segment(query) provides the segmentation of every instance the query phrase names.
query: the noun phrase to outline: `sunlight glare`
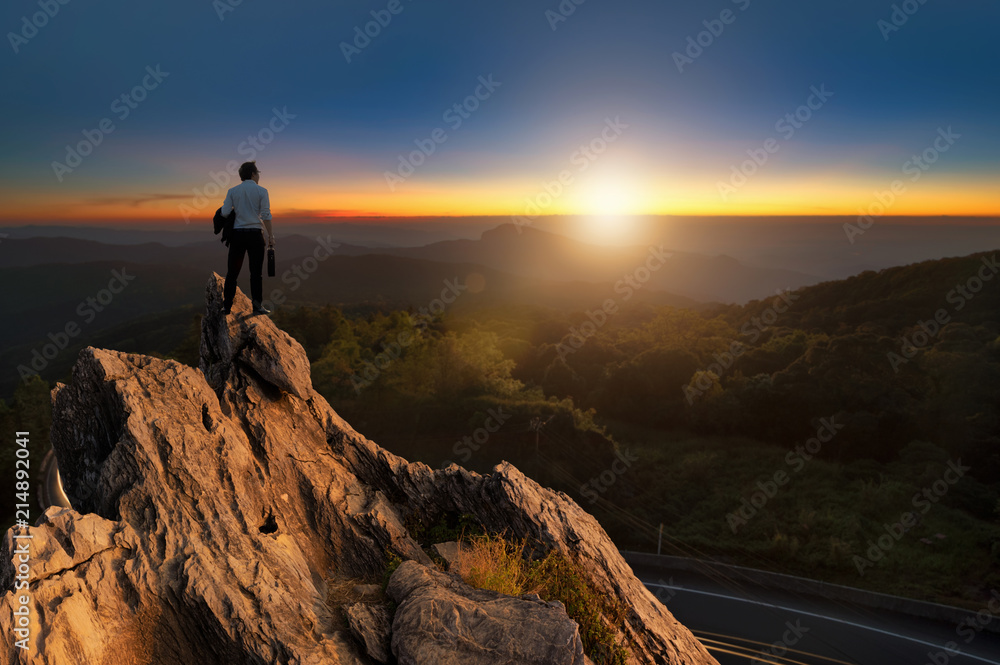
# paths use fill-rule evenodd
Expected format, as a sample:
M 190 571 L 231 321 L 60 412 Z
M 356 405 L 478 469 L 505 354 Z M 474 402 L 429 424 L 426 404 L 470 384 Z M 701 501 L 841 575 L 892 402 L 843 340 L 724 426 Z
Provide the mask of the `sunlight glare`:
M 581 218 L 581 234 L 586 241 L 596 244 L 619 245 L 628 245 L 635 241 L 636 226 L 632 216 L 643 213 L 641 197 L 633 179 L 618 174 L 612 175 L 606 174 L 581 184 L 580 208 Z

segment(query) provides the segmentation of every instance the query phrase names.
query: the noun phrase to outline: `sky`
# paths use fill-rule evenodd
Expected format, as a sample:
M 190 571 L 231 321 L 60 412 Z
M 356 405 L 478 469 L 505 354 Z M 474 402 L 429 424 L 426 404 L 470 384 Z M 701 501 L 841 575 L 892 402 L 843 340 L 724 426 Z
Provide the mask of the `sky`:
M 774 0 L 559 0 L 487 2 L 410 0 L 264 2 L 260 0 L 178 0 L 168 3 L 7 0 L 0 11 L 6 36 L 0 66 L 7 93 L 1 106 L 0 224 L 115 221 L 205 223 L 237 180 L 235 165 L 256 157 L 276 218 L 325 219 L 340 217 L 582 214 L 611 217 L 625 215 L 999 215 L 1000 114 L 1000 3 L 968 0 L 850 0 L 822 3 Z

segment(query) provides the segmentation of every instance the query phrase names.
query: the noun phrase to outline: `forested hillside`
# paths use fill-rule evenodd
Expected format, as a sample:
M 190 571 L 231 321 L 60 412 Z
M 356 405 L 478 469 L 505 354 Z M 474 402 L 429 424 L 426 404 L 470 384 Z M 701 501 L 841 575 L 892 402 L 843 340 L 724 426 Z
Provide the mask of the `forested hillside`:
M 824 416 L 845 425 L 821 455 L 841 462 L 864 458 L 888 462 L 913 440 L 926 440 L 974 462 L 981 478 L 1000 480 L 996 457 L 1000 387 L 1000 280 L 983 279 L 979 273 L 993 275 L 990 254 L 899 267 L 781 294 L 743 306 L 722 306 L 705 311 L 648 306 L 605 312 L 600 303 L 582 313 L 508 305 L 429 322 L 400 311 L 351 320 L 334 308 L 302 309 L 277 319 L 303 342 L 314 362 L 314 379 L 319 390 L 346 404 L 399 400 L 448 403 L 478 395 L 570 399 L 581 409 L 593 409 L 600 418 L 665 429 L 681 429 L 704 434 L 738 434 L 785 445 L 810 436 Z
M 990 585 L 1000 584 L 1000 425 L 1000 284 L 991 252 L 894 268 L 787 292 L 747 304 L 693 309 L 607 299 L 580 310 L 498 301 L 440 311 L 310 306 L 280 310 L 273 319 L 303 344 L 311 361 L 313 384 L 356 429 L 401 455 L 437 466 L 453 462 L 484 472 L 505 458 L 544 484 L 566 491 L 600 518 L 620 548 L 655 549 L 661 523 L 669 553 L 723 557 L 731 561 L 972 607 Z M 9 421 L 44 433 L 46 388 L 37 380 L 19 389 L 15 405 L 0 410 Z M 184 363 L 197 364 L 198 321 L 171 355 Z M 877 544 L 898 531 L 890 557 Z M 907 513 L 919 516 L 915 525 L 894 529 Z
M 665 523 L 669 552 L 698 556 L 714 555 L 747 564 L 945 602 L 974 605 L 989 584 L 1000 580 L 998 417 L 1000 374 L 1000 288 L 989 253 L 867 273 L 750 303 L 698 311 L 646 305 L 613 307 L 606 301 L 580 313 L 511 304 L 429 321 L 402 311 L 350 319 L 334 308 L 303 309 L 278 318 L 309 350 L 315 384 L 357 427 L 400 453 L 435 465 L 452 460 L 483 471 L 501 459 L 510 459 L 543 481 L 571 493 L 599 516 L 622 548 L 655 549 L 658 524 Z M 462 443 L 495 405 L 507 404 L 510 422 L 479 444 Z M 882 564 L 884 533 L 912 513 L 917 521 Z M 560 408 L 565 416 L 552 430 L 542 423 Z M 573 440 L 588 430 L 590 448 Z

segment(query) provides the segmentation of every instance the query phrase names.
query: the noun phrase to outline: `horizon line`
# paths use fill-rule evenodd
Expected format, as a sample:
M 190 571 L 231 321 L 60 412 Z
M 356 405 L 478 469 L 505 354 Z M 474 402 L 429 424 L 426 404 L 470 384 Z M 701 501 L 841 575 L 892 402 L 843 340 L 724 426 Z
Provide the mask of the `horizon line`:
M 504 214 L 482 215 L 371 215 L 336 216 L 283 215 L 279 213 L 272 217 L 280 222 L 306 224 L 332 224 L 373 221 L 409 221 L 490 220 L 505 219 L 512 220 L 526 216 Z M 159 218 L 120 218 L 91 219 L 85 218 L 25 219 L 0 219 L 0 228 L 10 228 L 40 226 L 67 226 L 100 228 L 105 225 L 138 227 L 158 225 L 185 227 L 192 226 L 192 222 L 187 222 L 171 217 Z M 858 219 L 858 214 L 819 214 L 797 213 L 762 214 L 690 214 L 646 213 L 630 215 L 610 215 L 624 219 L 672 218 L 678 220 L 756 220 L 771 219 L 780 220 L 805 219 L 823 221 Z M 994 214 L 938 214 L 884 215 L 877 218 L 880 223 L 898 224 L 907 220 L 919 220 L 923 221 L 940 219 L 955 220 L 995 221 L 1000 225 L 1000 213 Z M 539 215 L 529 219 L 533 225 L 542 220 L 579 219 L 609 217 L 609 215 L 567 213 Z

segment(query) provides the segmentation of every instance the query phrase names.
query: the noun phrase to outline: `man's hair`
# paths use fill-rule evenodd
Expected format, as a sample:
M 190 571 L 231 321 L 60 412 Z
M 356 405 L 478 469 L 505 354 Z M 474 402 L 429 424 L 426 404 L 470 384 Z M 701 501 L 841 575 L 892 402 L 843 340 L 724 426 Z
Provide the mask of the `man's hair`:
M 245 181 L 251 179 L 253 175 L 259 172 L 255 161 L 249 161 L 243 163 L 239 168 L 239 175 L 242 181 Z

